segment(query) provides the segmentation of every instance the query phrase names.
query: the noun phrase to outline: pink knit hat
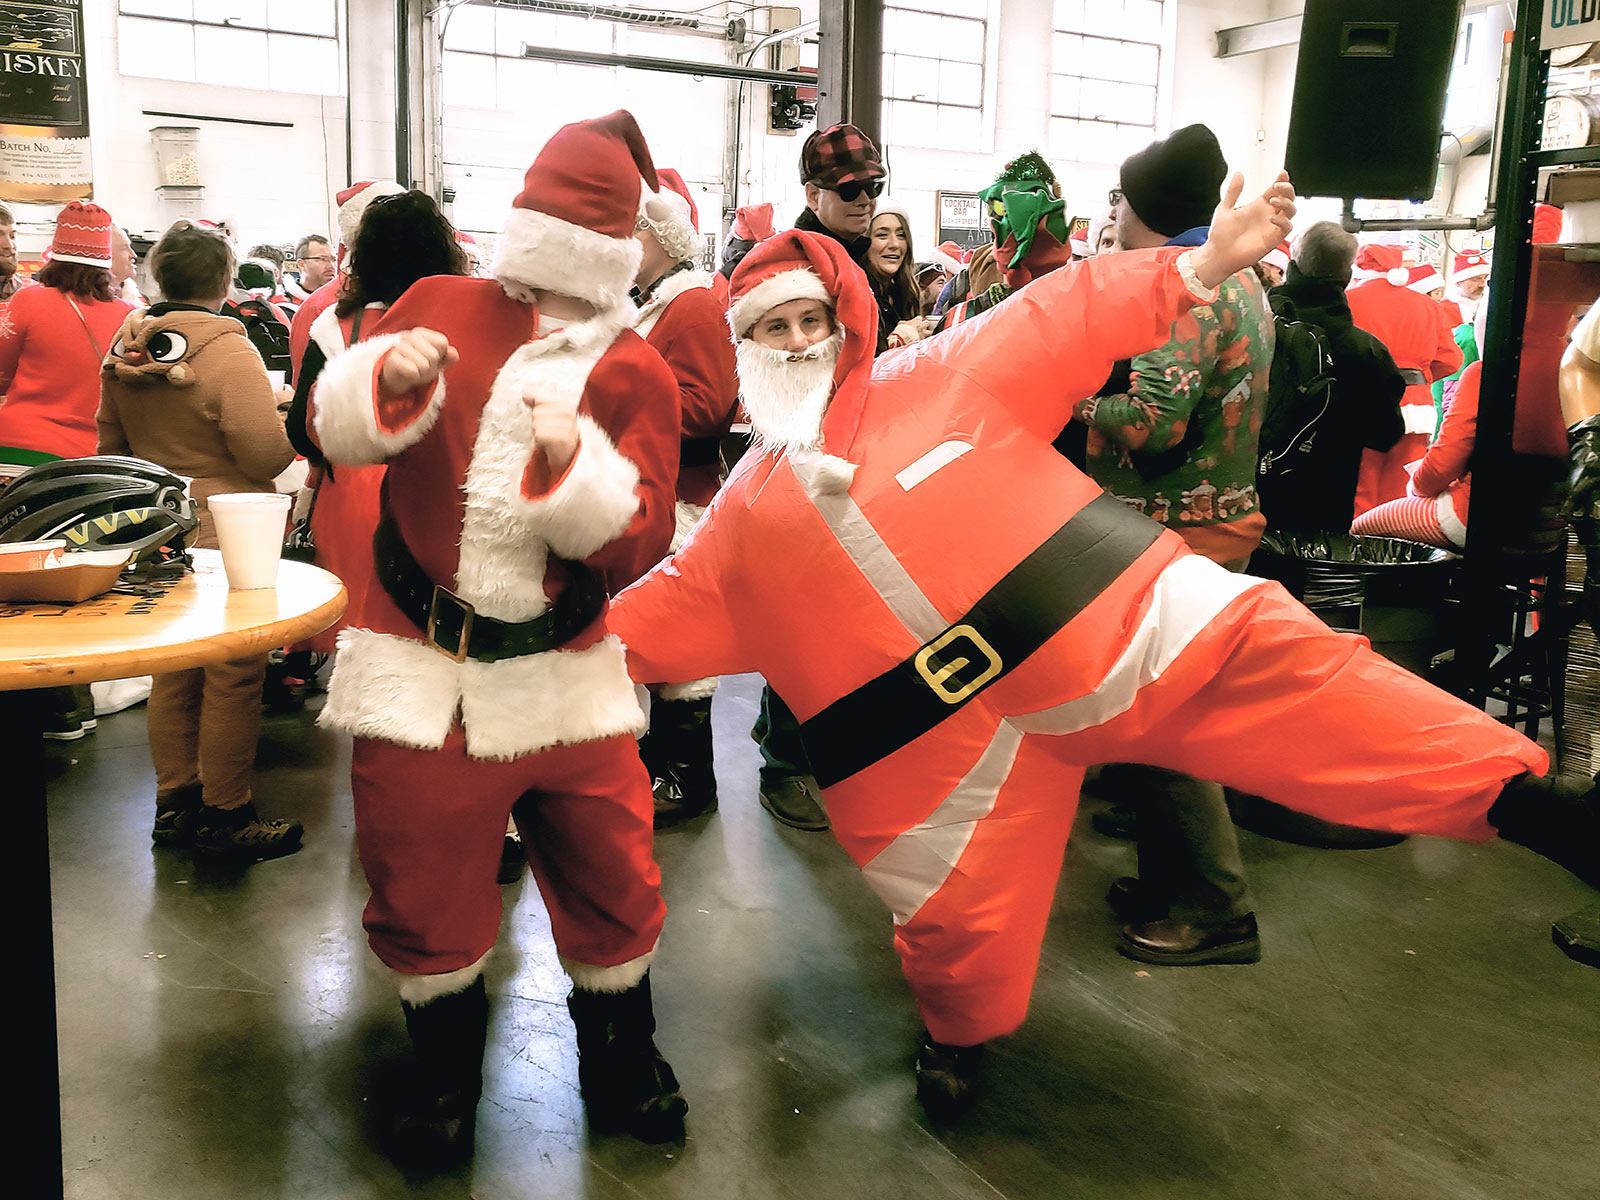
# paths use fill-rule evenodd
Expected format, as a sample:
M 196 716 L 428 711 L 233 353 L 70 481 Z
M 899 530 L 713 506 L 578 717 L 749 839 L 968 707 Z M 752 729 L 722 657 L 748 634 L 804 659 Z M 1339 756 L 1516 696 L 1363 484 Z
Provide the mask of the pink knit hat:
M 98 205 L 74 200 L 58 214 L 56 229 L 50 248 L 50 260 L 107 268 L 111 267 L 112 224 L 110 214 Z

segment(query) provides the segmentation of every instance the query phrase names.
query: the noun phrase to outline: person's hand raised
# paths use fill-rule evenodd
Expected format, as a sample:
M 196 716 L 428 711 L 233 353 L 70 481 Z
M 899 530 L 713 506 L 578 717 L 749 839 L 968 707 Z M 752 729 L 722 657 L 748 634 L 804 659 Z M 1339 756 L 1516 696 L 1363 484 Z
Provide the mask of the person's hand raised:
M 1243 174 L 1234 173 L 1226 184 L 1221 202 L 1213 215 L 1207 241 L 1193 252 L 1190 262 L 1201 283 L 1207 287 L 1215 287 L 1235 273 L 1253 265 L 1288 237 L 1295 212 L 1294 193 L 1287 172 L 1280 172 L 1277 178 L 1261 195 L 1242 205 L 1238 204 L 1243 188 Z

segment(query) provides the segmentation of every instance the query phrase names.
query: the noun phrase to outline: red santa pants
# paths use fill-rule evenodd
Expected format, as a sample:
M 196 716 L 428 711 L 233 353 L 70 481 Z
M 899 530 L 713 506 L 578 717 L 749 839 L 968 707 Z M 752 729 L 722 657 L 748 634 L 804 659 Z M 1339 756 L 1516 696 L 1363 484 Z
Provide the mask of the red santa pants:
M 557 950 L 568 961 L 596 967 L 618 966 L 652 951 L 665 916 L 652 849 L 653 804 L 649 782 L 632 737 L 624 736 L 550 749 L 503 763 L 470 759 L 459 724 L 439 750 L 421 751 L 357 737 L 352 757 L 352 783 L 359 855 L 373 893 L 362 918 L 375 954 L 389 967 L 406 974 L 436 974 L 462 969 L 483 957 L 497 940 L 502 901 L 495 875 L 510 812 L 521 797 L 516 816 L 532 871 L 548 910 Z
M 1142 762 L 1233 785 L 1323 819 L 1370 828 L 1482 841 L 1494 835 L 1484 815 L 1510 777 L 1548 767 L 1545 752 L 1510 728 L 1376 655 L 1359 637 L 1331 630 L 1275 584 L 1262 584 L 1232 599 L 1130 703 L 1086 722 L 1081 702 L 1028 714 L 1002 712 L 986 693 L 922 737 L 826 791 L 827 808 L 837 837 L 895 913 L 895 943 L 927 1028 L 936 1040 L 971 1045 L 1016 1029 L 1026 1009 L 1085 764 L 1109 761 Z M 886 795 L 928 791 L 928 817 L 909 830 L 886 827 L 882 814 Z M 1071 653 L 1051 642 L 1038 654 Z M 1049 669 L 1034 656 L 1024 670 Z

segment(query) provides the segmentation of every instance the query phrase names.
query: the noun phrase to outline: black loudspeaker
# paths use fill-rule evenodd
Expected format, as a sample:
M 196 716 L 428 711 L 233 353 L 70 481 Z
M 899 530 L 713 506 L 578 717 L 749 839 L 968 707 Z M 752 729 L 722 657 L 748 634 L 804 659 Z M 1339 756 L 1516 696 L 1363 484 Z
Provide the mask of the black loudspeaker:
M 1285 164 L 1300 195 L 1425 200 L 1434 194 L 1447 86 L 1463 10 L 1463 0 L 1305 0 Z

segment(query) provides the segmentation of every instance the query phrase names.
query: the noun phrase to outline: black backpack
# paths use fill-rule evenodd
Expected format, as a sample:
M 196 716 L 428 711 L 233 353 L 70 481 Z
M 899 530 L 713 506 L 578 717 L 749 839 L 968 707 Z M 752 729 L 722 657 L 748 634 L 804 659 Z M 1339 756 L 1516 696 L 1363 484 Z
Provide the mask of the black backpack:
M 1274 314 L 1275 345 L 1269 373 L 1268 395 L 1259 442 L 1258 484 L 1274 482 L 1309 464 L 1317 449 L 1316 442 L 1325 418 L 1334 406 L 1332 363 L 1324 333 L 1310 322 L 1291 320 Z
M 231 316 L 243 324 L 248 337 L 259 353 L 267 370 L 288 372 L 290 365 L 290 328 L 275 314 L 271 305 L 262 299 L 249 298 L 238 302 L 227 302 L 221 309 L 222 315 Z

